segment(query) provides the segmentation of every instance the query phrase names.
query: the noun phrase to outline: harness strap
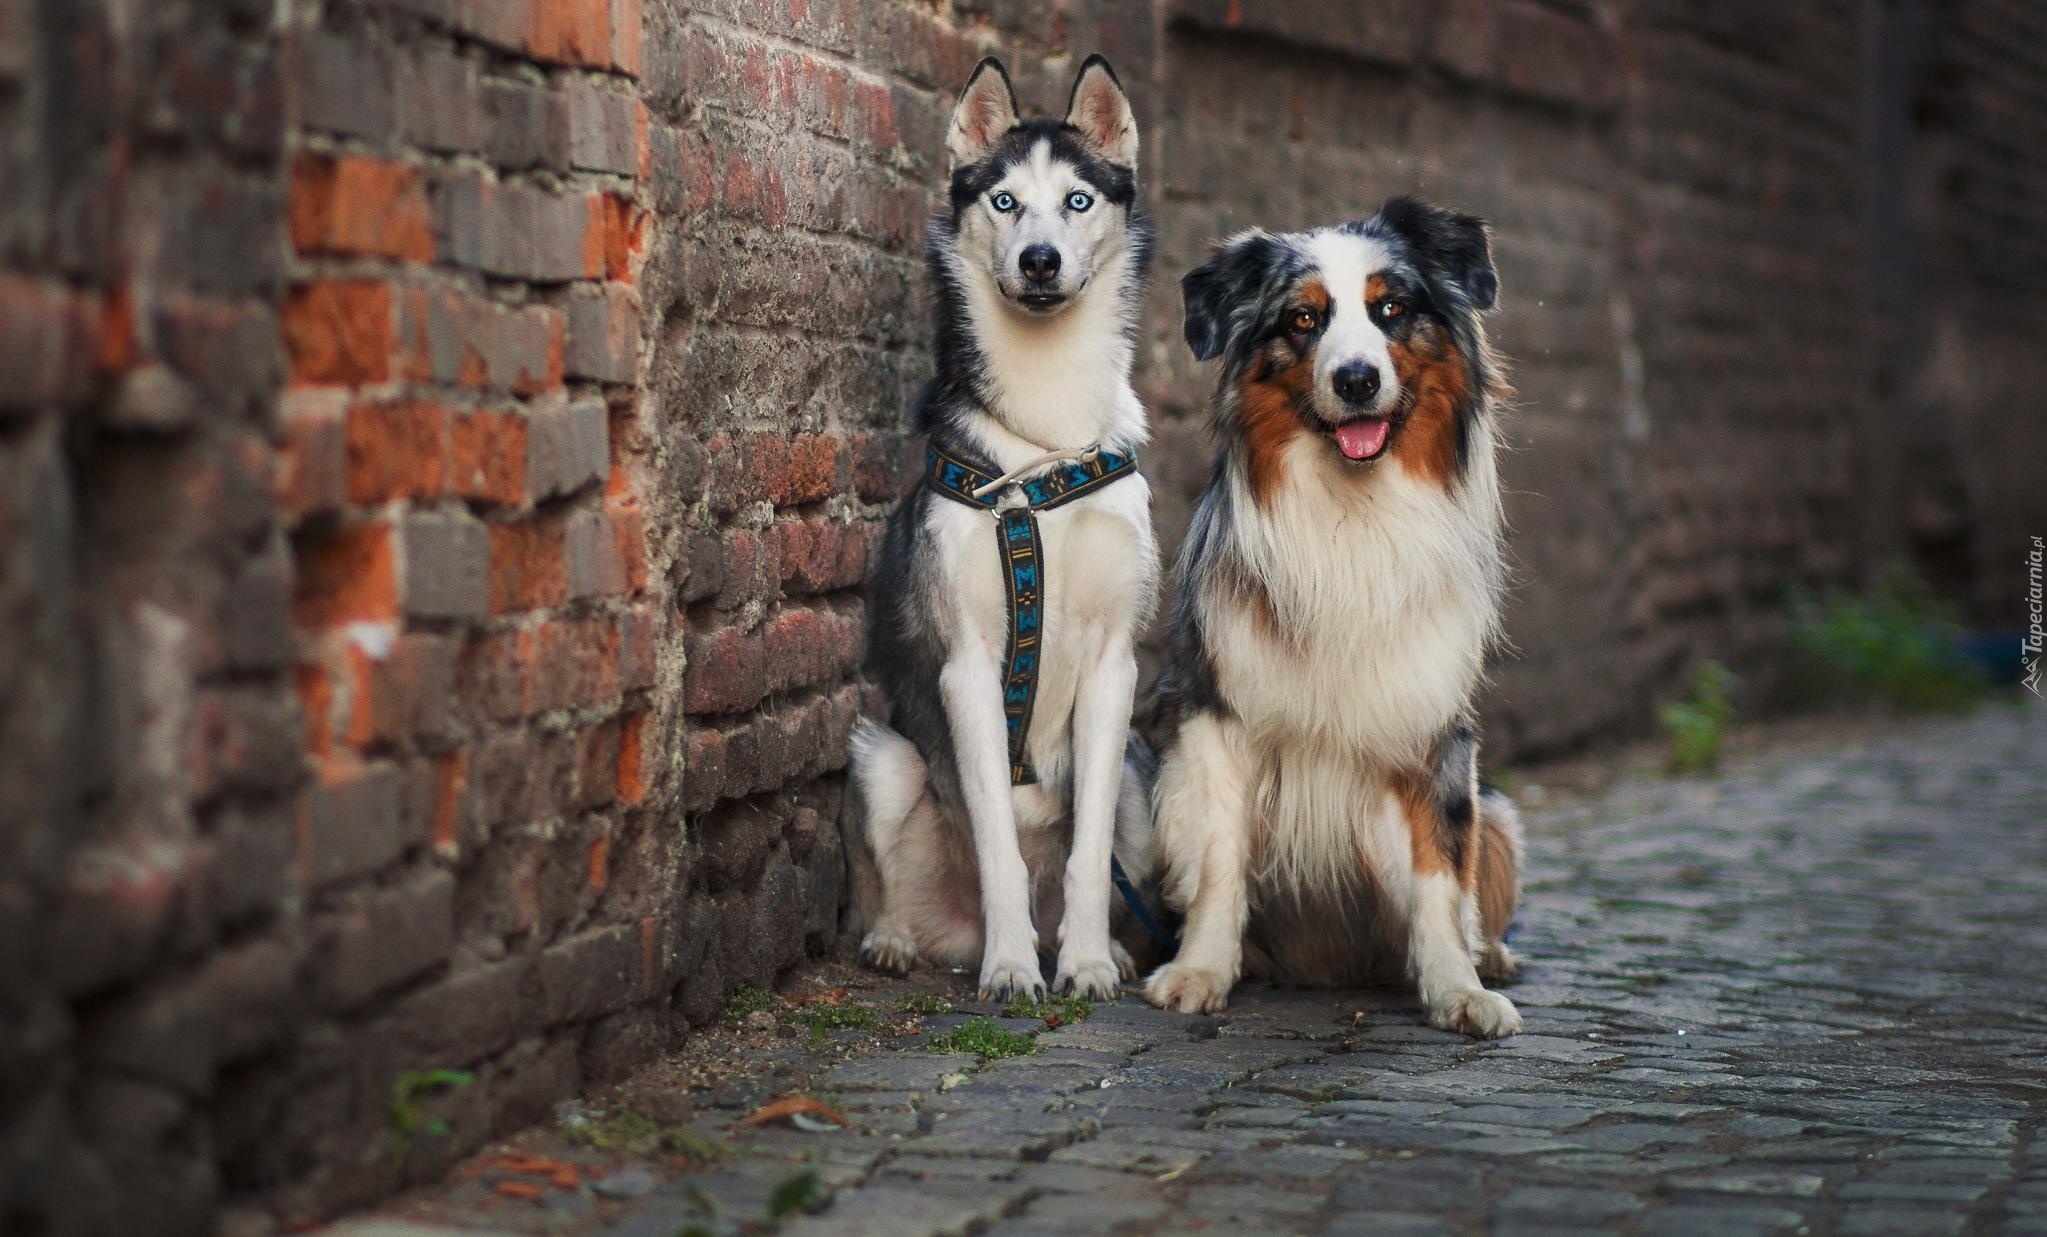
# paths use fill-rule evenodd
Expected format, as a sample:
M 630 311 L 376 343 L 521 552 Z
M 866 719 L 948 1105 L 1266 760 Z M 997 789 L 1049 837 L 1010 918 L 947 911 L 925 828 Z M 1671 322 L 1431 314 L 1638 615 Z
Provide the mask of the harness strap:
M 1004 659 L 1003 702 L 1012 785 L 1034 784 L 1038 779 L 1027 758 L 1028 731 L 1036 694 L 1043 612 L 1043 548 L 1036 514 L 1078 499 L 1136 471 L 1135 457 L 1091 447 L 1078 451 L 1052 452 L 1007 473 L 997 474 L 960 460 L 933 445 L 929 447 L 924 483 L 946 497 L 995 514 L 1008 606 L 1008 626 Z M 1066 463 L 1035 477 L 1018 481 L 1018 477 L 1060 460 Z

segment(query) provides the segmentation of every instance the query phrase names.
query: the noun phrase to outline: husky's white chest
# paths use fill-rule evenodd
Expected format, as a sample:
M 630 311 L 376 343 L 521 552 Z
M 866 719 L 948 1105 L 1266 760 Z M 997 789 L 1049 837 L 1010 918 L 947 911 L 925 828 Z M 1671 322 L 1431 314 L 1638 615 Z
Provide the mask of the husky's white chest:
M 1137 629 L 1147 620 L 1157 589 L 1157 552 L 1149 516 L 1149 489 L 1143 478 L 1133 473 L 1086 497 L 1037 514 L 1040 615 L 1035 697 L 1028 742 L 1029 756 L 1048 795 L 1059 790 L 1070 776 L 1073 704 L 1079 685 L 1105 655 L 1130 656 Z M 949 601 L 951 641 L 963 651 L 1003 664 L 1010 635 L 1009 550 L 999 536 L 1000 524 L 994 515 L 947 500 L 934 503 L 926 528 L 936 544 Z

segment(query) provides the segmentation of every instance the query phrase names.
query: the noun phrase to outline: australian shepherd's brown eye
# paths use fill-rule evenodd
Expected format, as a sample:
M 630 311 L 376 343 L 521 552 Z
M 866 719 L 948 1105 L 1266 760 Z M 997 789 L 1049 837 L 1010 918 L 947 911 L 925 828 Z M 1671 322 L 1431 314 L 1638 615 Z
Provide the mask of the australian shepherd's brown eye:
M 1317 317 L 1310 309 L 1297 309 L 1290 319 L 1290 328 L 1297 332 L 1305 333 L 1314 330 L 1317 324 Z
M 1391 321 L 1406 315 L 1408 308 L 1404 302 L 1394 299 L 1387 299 L 1380 304 L 1379 310 L 1381 318 L 1386 321 Z

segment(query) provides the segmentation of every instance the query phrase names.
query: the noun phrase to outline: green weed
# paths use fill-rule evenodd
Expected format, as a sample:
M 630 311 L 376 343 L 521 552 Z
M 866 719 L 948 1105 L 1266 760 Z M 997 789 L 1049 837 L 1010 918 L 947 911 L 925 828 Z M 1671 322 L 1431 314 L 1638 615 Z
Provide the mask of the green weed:
M 773 1225 L 798 1213 L 820 1208 L 829 1198 L 814 1170 L 806 1169 L 779 1182 L 770 1193 L 766 1203 L 767 1220 Z
M 446 1137 L 452 1132 L 444 1120 L 428 1115 L 421 1104 L 426 1097 L 473 1084 L 474 1078 L 470 1072 L 448 1069 L 403 1072 L 394 1079 L 387 1103 L 387 1125 L 396 1137 L 395 1154 L 402 1161 L 416 1137 Z
M 886 1025 L 880 1015 L 871 1008 L 849 1004 L 836 1005 L 816 1005 L 792 1014 L 788 1020 L 792 1023 L 809 1027 L 811 1044 L 822 1044 L 830 1031 L 844 1029 L 877 1030 Z
M 920 993 L 903 997 L 896 1004 L 901 1012 L 923 1015 L 945 1014 L 952 1012 L 953 1007 L 951 1003 L 934 994 Z
M 581 1122 L 563 1129 L 563 1136 L 573 1143 L 605 1151 L 640 1156 L 671 1154 L 699 1163 L 718 1162 L 727 1154 L 724 1146 L 684 1126 L 665 1126 L 636 1111 L 619 1110 L 596 1122 Z
M 1037 1048 L 1033 1036 L 1007 1030 L 990 1018 L 973 1018 L 930 1040 L 929 1047 L 936 1052 L 975 1056 L 984 1061 L 1031 1054 Z
M 1696 672 L 1685 697 L 1663 704 L 1658 715 L 1670 744 L 1665 766 L 1673 776 L 1710 772 L 1718 767 L 1726 732 L 1736 713 L 1729 697 L 1737 677 L 1720 662 L 1708 660 Z
M 1797 688 L 1802 696 L 1815 703 L 1877 704 L 1908 712 L 1954 711 L 1973 703 L 1987 689 L 1983 672 L 1960 651 L 1960 629 L 1950 610 L 1909 575 L 1895 574 L 1868 594 L 1841 594 L 1822 600 L 1803 597 L 1793 599 L 1790 638 L 1798 666 Z
M 781 998 L 771 991 L 749 984 L 740 984 L 725 1001 L 724 1010 L 725 1017 L 734 1021 L 742 1020 L 754 1013 L 775 1010 L 783 1004 Z
M 1069 1024 L 1085 1020 L 1093 1011 L 1092 1003 L 1082 998 L 1053 996 L 1035 1000 L 1019 995 L 1005 1005 L 1002 1012 L 1008 1017 L 1024 1017 L 1048 1020 L 1056 1017 L 1063 1023 Z

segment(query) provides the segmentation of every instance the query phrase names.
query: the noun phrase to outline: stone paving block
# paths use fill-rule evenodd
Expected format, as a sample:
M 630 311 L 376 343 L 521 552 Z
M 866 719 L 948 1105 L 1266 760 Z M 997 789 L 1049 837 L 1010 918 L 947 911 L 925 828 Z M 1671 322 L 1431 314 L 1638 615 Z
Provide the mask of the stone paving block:
M 779 1231 L 787 1237 L 850 1237 L 871 1234 L 875 1237 L 911 1237 L 964 1231 L 1002 1217 L 1026 1195 L 1023 1189 L 1012 1184 L 970 1182 L 958 1193 L 940 1192 L 927 1183 L 914 1187 L 898 1184 L 876 1184 L 858 1190 L 841 1192 L 827 1209 L 786 1224 Z

